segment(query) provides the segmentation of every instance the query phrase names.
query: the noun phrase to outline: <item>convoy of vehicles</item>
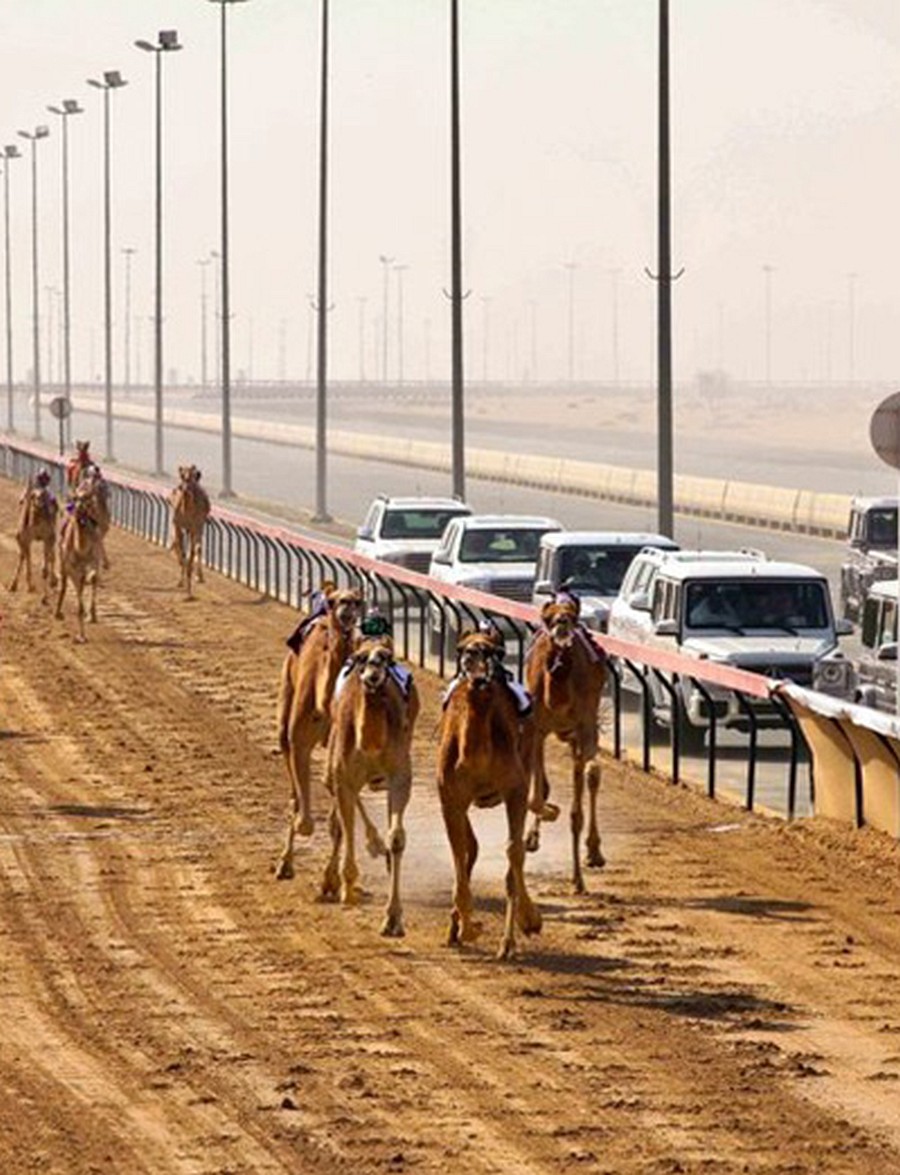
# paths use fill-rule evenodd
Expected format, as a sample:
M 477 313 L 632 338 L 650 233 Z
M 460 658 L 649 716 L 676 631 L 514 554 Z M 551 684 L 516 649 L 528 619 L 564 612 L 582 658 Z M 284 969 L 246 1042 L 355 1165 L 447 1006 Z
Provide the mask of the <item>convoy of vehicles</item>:
M 848 529 L 848 552 L 841 569 L 841 604 L 843 616 L 858 623 L 862 618 L 865 601 L 873 584 L 897 578 L 898 536 L 898 499 L 894 497 L 857 497 L 852 500 Z
M 864 605 L 860 632 L 862 651 L 856 663 L 856 700 L 860 703 L 882 711 L 896 713 L 898 700 L 898 580 L 882 580 L 872 585 Z

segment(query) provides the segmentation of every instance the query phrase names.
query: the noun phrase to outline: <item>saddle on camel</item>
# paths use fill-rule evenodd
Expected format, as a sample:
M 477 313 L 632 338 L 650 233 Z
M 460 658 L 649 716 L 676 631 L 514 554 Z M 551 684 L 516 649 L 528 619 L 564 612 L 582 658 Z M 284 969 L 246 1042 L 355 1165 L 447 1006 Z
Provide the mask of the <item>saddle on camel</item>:
M 534 703 L 535 742 L 532 769 L 532 806 L 536 817 L 526 840 L 528 850 L 538 849 L 540 820 L 555 820 L 560 810 L 549 802 L 550 789 L 545 766 L 545 741 L 551 733 L 568 746 L 572 756 L 573 776 L 570 821 L 573 861 L 573 886 L 576 892 L 585 892 L 579 847 L 584 826 L 583 800 L 586 780 L 589 794 L 588 834 L 586 839 L 587 865 L 600 868 L 604 863 L 597 820 L 597 803 L 600 781 L 598 750 L 598 711 L 606 677 L 605 657 L 579 622 L 580 605 L 576 597 L 565 595 L 545 604 L 541 611 L 541 625 L 525 657 L 525 681 Z
M 25 567 L 27 591 L 34 592 L 31 555 L 31 546 L 35 541 L 43 546 L 43 559 L 41 572 L 43 589 L 41 603 L 47 603 L 49 590 L 55 588 L 57 581 L 54 567 L 59 507 L 55 496 L 50 489 L 51 474 L 43 469 L 38 472 L 33 481 L 29 480 L 19 500 L 19 511 L 15 535 L 19 553 L 15 573 L 9 585 L 9 592 L 17 592 L 21 571 Z
M 374 854 L 387 855 L 390 878 L 389 894 L 381 929 L 384 936 L 401 937 L 405 934 L 400 893 L 400 866 L 407 839 L 402 819 L 412 791 L 412 738 L 420 704 L 411 674 L 394 661 L 393 642 L 379 616 L 375 626 L 368 620 L 362 622 L 363 638 L 339 675 L 333 699 L 325 781 L 334 801 L 330 824 L 332 851 L 323 876 L 322 897 L 339 897 L 344 905 L 357 903 L 359 870 L 355 855 L 355 816 L 358 808 L 369 830 L 371 825 L 362 807 L 362 793 L 365 788 L 386 793 L 388 818 L 386 846 L 372 826 L 369 832 L 369 849 Z M 375 635 L 364 635 L 374 627 Z
M 455 869 L 455 883 L 448 941 L 451 946 L 476 940 L 482 928 L 473 918 L 471 876 L 479 849 L 469 816 L 471 806 L 483 808 L 505 803 L 508 826 L 505 924 L 498 954 L 501 959 L 514 955 L 516 927 L 526 934 L 539 933 L 542 917 L 528 895 L 524 873 L 525 848 L 524 840 L 534 728 L 532 715 L 522 712 L 519 698 L 511 688 L 502 664 L 503 646 L 498 634 L 482 631 L 465 633 L 459 641 L 457 657 L 458 673 L 446 694 L 439 736 L 438 763 L 438 790 Z
M 55 614 L 57 618 L 62 618 L 62 609 L 68 583 L 70 579 L 77 595 L 78 611 L 78 641 L 86 642 L 84 593 L 85 587 L 90 587 L 90 621 L 97 622 L 96 602 L 97 590 L 102 551 L 97 487 L 84 480 L 66 506 L 66 514 L 60 530 L 58 552 L 60 581 Z
M 200 484 L 201 472 L 197 465 L 179 465 L 179 482 L 170 495 L 172 511 L 172 545 L 179 563 L 180 570 L 179 587 L 186 587 L 188 598 L 193 598 L 192 586 L 195 569 L 198 582 L 203 583 L 202 556 L 202 536 L 211 508 L 209 497 Z
M 331 701 L 339 672 L 352 653 L 356 642 L 356 626 L 362 610 L 362 593 L 357 589 L 338 589 L 334 583 L 327 582 L 322 585 L 311 615 L 303 618 L 287 642 L 289 651 L 282 665 L 277 712 L 279 744 L 285 759 L 291 785 L 292 807 L 284 848 L 275 870 L 277 879 L 293 878 L 294 835 L 311 836 L 314 825 L 311 808 L 310 766 L 313 749 L 326 744 L 329 731 Z

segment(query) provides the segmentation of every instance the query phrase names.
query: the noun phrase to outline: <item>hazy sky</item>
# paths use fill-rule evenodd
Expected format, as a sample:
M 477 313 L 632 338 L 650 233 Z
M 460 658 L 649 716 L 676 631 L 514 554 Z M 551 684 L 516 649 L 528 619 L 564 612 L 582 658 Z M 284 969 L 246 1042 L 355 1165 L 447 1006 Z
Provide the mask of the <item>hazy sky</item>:
M 687 270 L 675 289 L 676 379 L 721 365 L 740 379 L 765 374 L 765 265 L 771 265 L 772 377 L 846 380 L 850 373 L 850 293 L 855 300 L 853 372 L 858 379 L 900 379 L 897 215 L 900 206 L 900 5 L 898 0 L 672 0 L 673 265 Z M 655 290 L 643 269 L 655 267 L 657 0 L 460 0 L 462 76 L 467 373 L 472 378 L 522 376 L 535 359 L 539 378 L 566 378 L 569 279 L 573 278 L 577 375 L 609 379 L 613 373 L 613 282 L 617 285 L 621 377 L 646 380 L 654 375 Z M 39 146 L 42 315 L 61 284 L 60 120 L 45 107 L 75 96 L 87 109 L 70 120 L 73 375 L 102 373 L 102 97 L 85 80 L 117 67 L 130 84 L 112 95 L 117 380 L 122 379 L 124 300 L 122 246 L 134 247 L 132 305 L 143 338 L 140 373 L 149 380 L 154 246 L 154 59 L 132 43 L 177 28 L 185 49 L 164 59 L 166 365 L 195 380 L 200 374 L 200 260 L 219 246 L 218 5 L 202 0 L 22 0 L 0 8 L 0 143 L 18 142 L 26 155 L 10 171 L 16 367 L 22 376 L 30 364 L 30 146 L 15 133 L 46 122 L 52 135 Z M 331 369 L 336 379 L 359 375 L 361 311 L 366 375 L 380 374 L 383 254 L 409 267 L 390 274 L 389 368 L 398 371 L 397 292 L 403 280 L 403 374 L 409 379 L 448 377 L 449 263 L 449 0 L 331 0 Z M 307 374 L 308 297 L 315 285 L 320 0 L 252 0 L 229 7 L 230 69 L 233 368 L 264 378 Z

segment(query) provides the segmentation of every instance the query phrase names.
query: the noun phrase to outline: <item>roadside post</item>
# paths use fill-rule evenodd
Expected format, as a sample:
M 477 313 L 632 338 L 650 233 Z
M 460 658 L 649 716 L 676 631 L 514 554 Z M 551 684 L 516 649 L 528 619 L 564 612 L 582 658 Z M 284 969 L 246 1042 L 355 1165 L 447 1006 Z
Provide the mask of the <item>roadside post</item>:
M 898 483 L 898 522 L 897 535 L 898 557 L 898 576 L 900 576 L 900 392 L 895 392 L 884 399 L 875 410 L 870 421 L 870 440 L 875 451 L 882 461 L 897 471 Z M 895 703 L 896 713 L 900 716 L 900 661 L 896 667 L 896 698 Z M 898 636 L 900 636 L 900 579 L 898 579 L 898 595 L 895 607 L 895 615 L 898 619 Z
M 71 402 L 66 396 L 56 396 L 50 402 L 48 406 L 50 414 L 57 419 L 59 431 L 58 435 L 59 453 L 60 458 L 64 455 L 65 441 L 65 422 L 71 413 Z

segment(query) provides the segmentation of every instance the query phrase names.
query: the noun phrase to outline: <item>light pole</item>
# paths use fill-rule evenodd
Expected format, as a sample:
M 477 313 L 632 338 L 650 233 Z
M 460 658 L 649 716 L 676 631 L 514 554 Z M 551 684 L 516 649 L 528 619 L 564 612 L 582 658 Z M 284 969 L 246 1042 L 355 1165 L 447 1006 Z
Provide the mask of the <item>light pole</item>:
M 855 288 L 857 275 L 854 271 L 847 275 L 848 289 L 848 369 L 849 383 L 852 389 L 855 377 L 855 323 L 856 311 Z
M 163 376 L 162 283 L 162 94 L 162 59 L 165 53 L 182 49 L 175 30 L 160 30 L 157 45 L 145 40 L 136 40 L 135 45 L 142 50 L 155 54 L 155 146 L 156 168 L 155 193 L 155 305 L 154 326 L 155 330 L 154 353 L 155 426 L 155 471 L 158 476 L 163 474 L 163 398 L 162 394 Z
M 103 171 L 104 179 L 104 328 L 105 374 L 106 460 L 114 460 L 112 391 L 112 281 L 111 258 L 111 166 L 110 143 L 110 92 L 127 84 L 118 70 L 104 71 L 103 81 L 88 78 L 88 84 L 103 91 L 104 163 Z
M 382 383 L 386 385 L 388 377 L 388 310 L 389 288 L 389 268 L 395 259 L 386 255 L 380 255 L 379 259 L 383 269 L 383 286 L 382 335 L 382 360 L 381 367 Z
M 209 0 L 220 5 L 220 133 L 221 247 L 222 317 L 221 340 L 222 480 L 221 494 L 225 497 L 233 497 L 232 476 L 231 383 L 230 316 L 229 223 L 227 88 L 227 9 L 229 4 L 244 2 L 244 0 Z
M 367 301 L 367 297 L 361 296 L 357 298 L 358 306 L 358 338 L 359 360 L 359 383 L 365 384 L 365 355 L 364 357 L 365 344 L 364 340 L 365 334 L 365 309 Z
M 215 354 L 215 380 L 216 388 L 221 388 L 221 361 L 222 357 L 221 334 L 221 308 L 220 304 L 221 294 L 221 254 L 215 250 L 211 250 L 210 257 L 215 264 L 214 269 L 214 332 Z
M 38 243 L 38 215 L 37 142 L 49 135 L 49 127 L 40 124 L 33 132 L 19 131 L 18 135 L 31 141 L 32 199 L 32 304 L 33 326 L 33 383 L 34 405 L 34 434 L 36 439 L 41 439 L 40 396 L 41 391 L 40 372 L 39 252 Z
M 199 259 L 196 263 L 201 269 L 201 293 L 200 302 L 201 316 L 200 329 L 201 351 L 200 355 L 201 363 L 201 386 L 205 392 L 208 386 L 207 346 L 208 330 L 208 320 L 207 307 L 208 303 L 207 288 L 207 268 L 213 259 L 208 257 L 203 259 Z
M 7 420 L 9 433 L 14 431 L 13 353 L 11 309 L 12 305 L 11 280 L 9 193 L 9 182 L 10 160 L 21 157 L 17 145 L 13 144 L 3 148 L 2 156 L 6 161 L 4 171 L 4 226 L 5 248 L 5 286 L 6 332 L 7 396 Z
M 126 396 L 130 395 L 131 381 L 131 328 L 132 324 L 131 301 L 131 268 L 132 258 L 136 251 L 135 247 L 123 247 L 121 251 L 125 258 L 125 295 L 124 350 L 124 379 Z
M 767 264 L 762 267 L 765 275 L 765 381 L 767 388 L 771 388 L 772 358 L 772 274 L 774 270 L 771 265 Z
M 451 424 L 452 492 L 460 501 L 465 499 L 463 332 L 462 304 L 465 297 L 462 287 L 462 214 L 460 144 L 459 57 L 458 0 L 451 0 L 450 24 L 451 204 L 451 333 L 452 345 L 451 375 L 452 383 Z
M 573 261 L 564 263 L 563 267 L 568 273 L 568 303 L 567 326 L 568 348 L 568 383 L 573 385 L 575 377 L 575 334 L 574 323 L 575 283 L 574 279 L 577 263 Z
M 326 473 L 327 451 L 326 420 L 327 398 L 327 317 L 329 309 L 327 297 L 327 192 L 328 170 L 328 98 L 329 0 L 322 0 L 321 11 L 320 115 L 319 138 L 319 185 L 318 282 L 317 302 L 318 322 L 316 421 L 316 507 L 313 521 L 326 522 L 331 520 L 327 508 L 327 478 Z
M 71 353 L 69 219 L 68 142 L 68 122 L 71 115 L 83 113 L 83 109 L 75 99 L 65 99 L 60 106 L 48 106 L 48 111 L 61 117 L 62 129 L 62 219 L 63 301 L 62 330 L 63 335 L 62 358 L 64 393 L 65 399 L 71 403 Z M 66 417 L 67 424 L 70 417 Z
M 404 381 L 403 350 L 404 313 L 403 308 L 403 273 L 409 266 L 405 264 L 398 264 L 394 266 L 394 270 L 397 275 L 397 353 L 398 375 L 398 386 L 402 386 Z

